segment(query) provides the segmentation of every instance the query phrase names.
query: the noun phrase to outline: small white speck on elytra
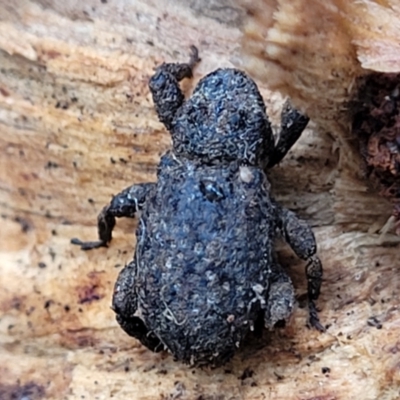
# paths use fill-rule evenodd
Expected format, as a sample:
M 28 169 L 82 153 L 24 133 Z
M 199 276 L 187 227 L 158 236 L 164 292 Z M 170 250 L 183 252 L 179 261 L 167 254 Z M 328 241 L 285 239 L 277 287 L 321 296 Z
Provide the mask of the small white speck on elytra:
M 241 181 L 245 182 L 246 183 L 250 183 L 253 179 L 253 174 L 250 168 L 246 166 L 241 166 L 240 169 L 239 174 Z

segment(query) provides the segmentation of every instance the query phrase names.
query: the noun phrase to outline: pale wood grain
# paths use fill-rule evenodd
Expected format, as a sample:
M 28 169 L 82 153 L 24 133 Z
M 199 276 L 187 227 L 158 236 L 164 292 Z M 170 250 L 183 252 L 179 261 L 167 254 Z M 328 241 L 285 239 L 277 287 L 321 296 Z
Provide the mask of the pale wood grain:
M 227 2 L 143 1 L 14 1 L 13 5 L 5 0 L 0 3 L 0 268 L 0 393 L 5 397 L 32 388 L 31 398 L 72 399 L 309 399 L 394 399 L 399 397 L 399 342 L 400 321 L 398 310 L 400 288 L 399 265 L 399 238 L 389 235 L 382 238 L 376 232 L 387 220 L 391 210 L 352 173 L 347 180 L 338 182 L 343 154 L 335 136 L 319 131 L 311 124 L 291 153 L 271 174 L 275 195 L 282 203 L 296 211 L 314 226 L 325 271 L 325 278 L 319 305 L 322 321 L 330 327 L 324 335 L 306 328 L 307 309 L 297 308 L 289 325 L 247 345 L 226 367 L 214 370 L 195 370 L 176 362 L 167 354 L 153 354 L 123 332 L 116 324 L 110 303 L 113 285 L 120 268 L 132 258 L 136 221 L 119 221 L 110 247 L 85 253 L 69 244 L 70 237 L 94 239 L 96 235 L 96 215 L 113 194 L 134 182 L 153 181 L 159 156 L 170 146 L 170 138 L 154 113 L 147 83 L 154 67 L 164 61 L 186 60 L 190 44 L 197 44 L 203 60 L 196 70 L 194 82 L 183 82 L 187 94 L 200 77 L 216 68 L 238 62 L 242 10 Z M 287 249 L 282 251 L 282 259 L 293 279 L 298 295 L 305 292 L 304 266 Z M 259 84 L 274 123 L 278 123 L 282 97 Z M 367 320 L 374 315 L 382 325 L 381 329 L 368 325 Z M 341 182 L 346 182 L 346 191 L 337 190 Z M 254 372 L 244 379 L 243 371 Z

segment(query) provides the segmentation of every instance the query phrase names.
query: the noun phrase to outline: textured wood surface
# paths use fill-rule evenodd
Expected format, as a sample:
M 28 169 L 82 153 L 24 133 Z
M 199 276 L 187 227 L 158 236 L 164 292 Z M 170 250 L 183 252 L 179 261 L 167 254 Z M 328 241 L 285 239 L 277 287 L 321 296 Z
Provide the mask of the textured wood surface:
M 112 195 L 133 182 L 153 181 L 159 156 L 171 145 L 169 136 L 156 117 L 146 83 L 155 66 L 164 61 L 186 61 L 190 44 L 198 45 L 202 59 L 193 82 L 183 82 L 187 94 L 200 77 L 218 67 L 239 63 L 240 23 L 245 13 L 228 1 L 126 1 L 122 0 L 50 1 L 0 1 L 0 334 L 0 398 L 99 399 L 281 399 L 290 400 L 395 399 L 400 397 L 400 321 L 398 303 L 400 291 L 399 238 L 389 234 L 382 236 L 378 232 L 390 216 L 390 207 L 367 188 L 358 171 L 349 169 L 350 162 L 341 162 L 348 154 L 336 136 L 311 124 L 289 155 L 270 175 L 276 198 L 313 224 L 326 274 L 319 303 L 321 319 L 328 329 L 323 335 L 306 327 L 307 310 L 298 306 L 288 326 L 250 341 L 226 367 L 214 370 L 195 370 L 174 361 L 167 353 L 153 354 L 119 329 L 110 306 L 112 288 L 120 268 L 133 257 L 135 221 L 118 221 L 111 247 L 85 253 L 69 244 L 70 237 L 96 238 L 96 214 Z M 280 254 L 300 295 L 305 292 L 304 265 L 285 247 Z M 273 122 L 278 124 L 282 97 L 259 84 Z

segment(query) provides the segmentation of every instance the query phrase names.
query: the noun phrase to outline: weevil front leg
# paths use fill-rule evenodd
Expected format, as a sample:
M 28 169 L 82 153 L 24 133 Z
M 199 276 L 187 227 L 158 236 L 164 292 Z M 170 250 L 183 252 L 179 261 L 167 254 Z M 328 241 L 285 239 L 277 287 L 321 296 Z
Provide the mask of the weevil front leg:
M 112 198 L 111 202 L 106 206 L 103 209 L 98 216 L 97 223 L 99 240 L 85 242 L 75 238 L 71 239 L 71 243 L 80 246 L 82 250 L 88 250 L 102 247 L 106 247 L 112 238 L 112 232 L 116 222 L 116 218 L 125 217 L 133 218 L 137 211 L 141 210 L 150 193 L 155 189 L 156 183 L 144 183 L 130 186 Z
M 172 127 L 172 122 L 177 111 L 180 108 L 184 101 L 184 96 L 178 83 L 185 78 L 192 78 L 192 71 L 194 67 L 200 60 L 197 48 L 192 45 L 190 59 L 188 63 L 164 63 L 157 68 L 155 73 L 151 78 L 149 82 L 149 87 L 153 97 L 154 105 L 160 121 L 170 130 Z
M 288 99 L 284 105 L 281 114 L 281 128 L 278 140 L 270 157 L 267 166 L 268 170 L 280 162 L 299 138 L 309 122 L 309 118 L 293 108 L 293 107 Z
M 325 330 L 321 324 L 319 318 L 315 303 L 319 296 L 322 282 L 323 270 L 321 262 L 316 254 L 317 248 L 314 235 L 310 227 L 306 221 L 302 220 L 293 212 L 279 206 L 279 218 L 281 230 L 286 240 L 298 257 L 309 262 L 306 267 L 307 287 L 309 306 L 310 325 L 321 331 Z

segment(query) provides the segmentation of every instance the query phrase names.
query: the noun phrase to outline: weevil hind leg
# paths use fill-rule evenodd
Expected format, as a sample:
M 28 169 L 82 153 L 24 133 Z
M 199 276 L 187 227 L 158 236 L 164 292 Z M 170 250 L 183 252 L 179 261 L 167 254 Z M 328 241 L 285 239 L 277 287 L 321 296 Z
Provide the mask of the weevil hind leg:
M 144 321 L 139 317 L 135 315 L 138 305 L 138 301 L 135 287 L 136 263 L 134 259 L 132 262 L 125 266 L 119 275 L 115 285 L 112 303 L 112 308 L 116 314 L 116 320 L 123 330 L 129 335 L 139 340 L 146 347 L 155 352 L 161 351 L 164 347 L 158 337 L 148 329 Z
M 295 294 L 293 286 L 289 277 L 280 265 L 275 260 L 272 270 L 273 274 L 268 293 L 265 312 L 264 313 L 264 326 L 268 329 L 273 329 L 278 324 L 286 322 L 292 314 L 295 302 Z

